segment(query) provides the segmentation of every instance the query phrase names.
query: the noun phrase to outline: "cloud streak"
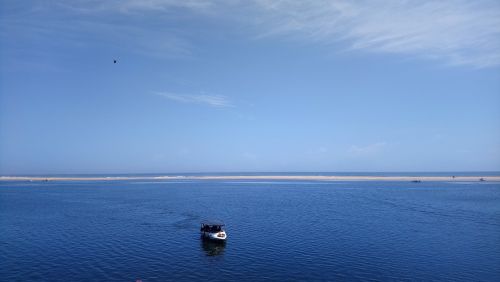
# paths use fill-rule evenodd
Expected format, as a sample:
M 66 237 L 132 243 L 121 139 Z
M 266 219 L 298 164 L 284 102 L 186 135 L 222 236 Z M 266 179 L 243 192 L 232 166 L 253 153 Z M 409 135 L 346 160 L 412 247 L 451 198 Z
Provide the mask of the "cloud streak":
M 353 145 L 350 147 L 348 151 L 353 155 L 358 156 L 372 156 L 379 153 L 386 147 L 387 143 L 385 142 L 379 142 L 371 144 L 365 146 L 361 146 Z
M 111 41 L 122 46 L 130 46 L 145 54 L 170 57 L 189 57 L 193 48 L 188 32 L 178 24 L 183 21 L 216 19 L 229 24 L 251 26 L 260 39 L 283 37 L 330 46 L 333 52 L 349 50 L 357 53 L 398 54 L 408 58 L 421 58 L 434 60 L 446 65 L 479 68 L 500 66 L 500 3 L 496 0 L 482 0 L 470 1 L 464 0 L 422 1 L 400 0 L 389 1 L 347 0 L 324 0 L 306 1 L 284 0 L 278 1 L 256 0 L 121 0 L 98 1 L 92 0 L 66 1 L 61 0 L 50 2 L 40 2 L 30 11 L 33 15 L 48 13 L 47 19 L 51 19 L 50 12 L 68 13 L 76 18 L 70 26 L 55 21 L 56 27 L 49 26 L 42 21 L 35 22 L 30 30 L 35 31 L 40 25 L 62 37 L 75 34 L 91 34 L 105 42 L 104 35 L 117 34 Z M 29 23 L 29 17 L 16 15 L 2 24 L 12 26 Z M 117 15 L 121 21 L 105 21 L 107 15 Z M 120 32 L 107 32 L 115 27 Z M 75 40 L 85 41 L 81 35 Z M 6 34 L 5 39 L 15 34 Z M 17 35 L 20 30 L 12 30 Z
M 202 94 L 196 95 L 184 94 L 180 94 L 168 92 L 155 92 L 155 94 L 163 97 L 172 101 L 183 103 L 192 104 L 197 104 L 208 105 L 208 106 L 221 108 L 226 107 L 233 107 L 229 100 L 224 96 L 220 95 L 214 95 Z
M 177 9 L 184 9 L 201 12 L 210 10 L 214 5 L 216 1 L 188 0 L 116 0 L 100 1 L 90 0 L 70 1 L 61 0 L 55 1 L 55 5 L 81 13 L 103 13 L 108 12 L 131 13 L 137 13 L 150 11 L 159 12 L 168 12 Z
M 392 1 L 375 1 L 361 0 L 357 1 L 337 0 L 298 1 L 292 0 L 270 1 L 264 0 L 242 1 L 215 0 L 209 1 L 150 0 L 146 1 L 129 0 L 108 2 L 100 8 L 124 12 L 145 11 L 165 12 L 175 9 L 185 9 L 196 13 L 217 17 L 238 13 L 242 9 L 246 11 L 238 21 L 256 23 L 258 31 L 265 38 L 269 36 L 289 36 L 306 40 L 310 42 L 330 45 L 341 43 L 347 45 L 347 50 L 359 52 L 397 54 L 436 60 L 447 65 L 480 68 L 496 66 L 500 65 L 500 2 L 493 0 L 468 1 L 464 0 L 432 1 L 427 0 L 417 1 L 396 0 Z
M 365 1 L 291 1 L 286 0 L 278 2 L 256 1 L 267 13 L 263 23 L 271 27 L 271 31 L 265 35 L 290 35 L 325 44 L 338 43 L 347 43 L 349 50 L 382 53 L 402 54 L 440 60 L 449 65 L 464 65 L 480 68 L 500 65 L 500 3 L 488 0 L 480 1 Z
M 145 7 L 141 8 L 133 6 L 136 12 L 132 15 L 127 13 L 133 9 L 126 6 L 122 6 L 123 11 L 117 7 L 111 5 L 117 2 L 97 2 L 82 0 L 80 1 L 56 1 L 38 2 L 29 7 L 29 2 L 18 4 L 24 6 L 0 17 L 0 25 L 6 28 L 0 28 L 0 39 L 12 45 L 16 51 L 22 53 L 20 60 L 34 53 L 38 54 L 45 53 L 53 54 L 57 48 L 69 47 L 75 50 L 80 50 L 88 48 L 100 48 L 122 53 L 129 51 L 138 54 L 162 58 L 174 59 L 179 58 L 190 58 L 192 49 L 191 41 L 184 36 L 176 21 L 162 17 L 151 17 Z M 158 28 L 158 22 L 162 23 L 162 28 Z M 124 1 L 123 5 L 129 2 Z

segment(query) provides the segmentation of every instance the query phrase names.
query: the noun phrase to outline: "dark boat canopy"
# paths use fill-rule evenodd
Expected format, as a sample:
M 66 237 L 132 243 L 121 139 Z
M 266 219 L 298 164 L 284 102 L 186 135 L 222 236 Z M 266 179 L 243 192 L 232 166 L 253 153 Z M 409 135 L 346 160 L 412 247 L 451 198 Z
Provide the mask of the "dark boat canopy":
M 206 220 L 201 223 L 201 224 L 207 226 L 222 226 L 226 225 L 221 221 L 217 220 Z

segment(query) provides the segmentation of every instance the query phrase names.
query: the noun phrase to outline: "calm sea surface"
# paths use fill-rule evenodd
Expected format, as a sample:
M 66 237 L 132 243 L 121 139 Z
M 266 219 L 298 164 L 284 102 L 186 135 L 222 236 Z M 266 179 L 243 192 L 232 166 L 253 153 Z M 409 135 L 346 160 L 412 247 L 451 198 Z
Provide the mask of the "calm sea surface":
M 263 280 L 292 281 L 413 280 L 500 281 L 500 183 L 392 182 L 220 181 L 154 181 L 90 182 L 0 182 L 0 281 L 7 281 L 174 281 L 259 281 Z M 224 245 L 204 243 L 199 236 L 199 223 L 204 219 L 221 219 L 227 224 L 228 241 Z

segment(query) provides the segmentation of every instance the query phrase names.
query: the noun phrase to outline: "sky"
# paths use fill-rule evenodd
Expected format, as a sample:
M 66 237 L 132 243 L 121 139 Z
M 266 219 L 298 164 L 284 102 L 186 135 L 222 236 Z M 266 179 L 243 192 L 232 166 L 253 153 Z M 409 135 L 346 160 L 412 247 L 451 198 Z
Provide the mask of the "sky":
M 31 174 L 227 172 L 444 171 L 500 171 L 500 1 L 287 1 L 112 0 L 36 1 L 0 0 L 0 175 Z

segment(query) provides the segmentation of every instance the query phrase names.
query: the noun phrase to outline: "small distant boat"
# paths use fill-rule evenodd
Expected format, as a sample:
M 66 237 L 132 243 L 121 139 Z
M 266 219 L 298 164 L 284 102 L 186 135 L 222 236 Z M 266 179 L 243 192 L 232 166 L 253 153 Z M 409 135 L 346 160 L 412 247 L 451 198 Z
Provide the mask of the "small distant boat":
M 223 222 L 219 221 L 205 221 L 201 223 L 201 226 L 200 231 L 203 238 L 206 239 L 217 241 L 225 241 L 227 237 L 227 235 L 225 231 L 225 225 Z
M 416 183 L 420 183 L 423 181 L 419 180 L 413 180 L 411 182 Z
M 481 181 L 481 182 L 486 180 L 484 178 L 480 178 L 479 181 Z

